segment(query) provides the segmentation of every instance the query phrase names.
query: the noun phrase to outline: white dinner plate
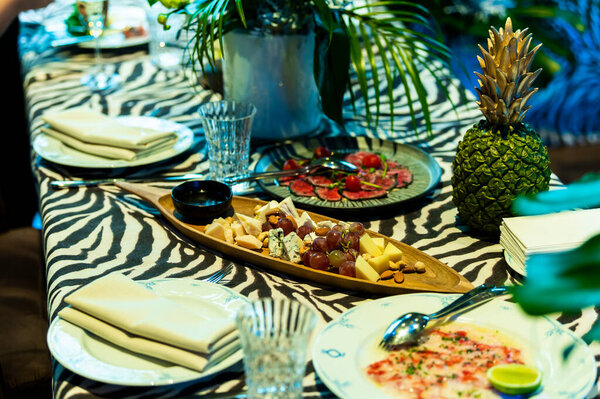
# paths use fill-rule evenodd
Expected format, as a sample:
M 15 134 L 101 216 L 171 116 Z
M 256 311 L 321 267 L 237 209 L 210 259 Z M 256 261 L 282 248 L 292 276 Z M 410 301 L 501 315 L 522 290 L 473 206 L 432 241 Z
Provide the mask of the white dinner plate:
M 526 272 L 525 268 L 518 263 L 515 259 L 513 259 L 507 250 L 503 250 L 504 256 L 505 259 L 508 266 L 515 272 L 522 276 L 526 276 Z
M 146 165 L 166 160 L 181 154 L 192 146 L 194 141 L 193 131 L 187 127 L 178 123 L 163 119 L 141 116 L 122 116 L 117 119 L 122 123 L 131 126 L 151 128 L 161 130 L 171 130 L 177 135 L 178 139 L 172 146 L 165 149 L 131 161 L 110 159 L 96 156 L 79 151 L 64 144 L 61 141 L 40 132 L 33 141 L 33 147 L 37 154 L 46 160 L 62 165 L 85 168 L 121 168 Z
M 243 357 L 241 349 L 221 362 L 202 372 L 197 371 L 131 352 L 116 346 L 56 316 L 49 328 L 47 338 L 50 351 L 56 360 L 66 368 L 81 376 L 105 383 L 132 386 L 152 386 L 167 385 L 209 377 L 237 364 Z M 221 285 L 201 281 L 185 279 L 156 279 L 138 282 L 161 296 L 168 298 L 209 318 L 218 318 L 227 317 L 233 320 L 238 309 L 249 302 L 247 298 Z
M 379 386 L 370 380 L 364 370 L 372 362 L 383 359 L 386 355 L 377 345 L 388 325 L 400 315 L 414 311 L 428 313 L 438 310 L 460 295 L 423 293 L 393 296 L 380 299 L 360 305 L 345 312 L 337 319 L 329 323 L 316 339 L 312 354 L 314 366 L 320 378 L 333 393 L 343 399 L 392 398 Z M 538 398 L 584 398 L 593 386 L 596 376 L 596 366 L 594 356 L 589 347 L 565 327 L 546 317 L 531 317 L 522 312 L 516 304 L 497 299 L 458 317 L 457 321 L 495 329 L 524 345 L 535 359 L 536 365 L 543 373 L 542 390 L 533 397 Z M 569 356 L 563 361 L 563 351 L 570 345 L 575 345 Z

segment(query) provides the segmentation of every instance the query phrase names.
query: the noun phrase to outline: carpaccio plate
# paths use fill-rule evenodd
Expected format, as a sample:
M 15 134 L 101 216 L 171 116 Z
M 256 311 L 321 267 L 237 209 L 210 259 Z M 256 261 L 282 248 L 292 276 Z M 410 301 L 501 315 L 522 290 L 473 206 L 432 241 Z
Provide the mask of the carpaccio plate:
M 224 254 L 258 266 L 322 285 L 340 288 L 345 290 L 387 295 L 428 291 L 432 292 L 459 293 L 466 292 L 473 288 L 472 284 L 453 269 L 431 256 L 413 247 L 375 232 L 366 230 L 371 237 L 383 237 L 385 242 L 390 242 L 403 251 L 403 257 L 409 264 L 421 261 L 426 265 L 426 272 L 421 274 L 414 273 L 405 275 L 404 283 L 399 284 L 389 280 L 375 282 L 319 270 L 266 255 L 213 237 L 204 233 L 206 224 L 193 224 L 185 222 L 175 209 L 171 198 L 170 191 L 137 183 L 117 182 L 116 185 L 129 192 L 137 195 L 151 203 L 175 228 L 188 237 L 200 244 L 218 251 Z M 232 207 L 224 217 L 237 213 L 253 216 L 255 207 L 264 205 L 268 202 L 257 199 L 234 196 L 232 200 Z M 330 217 L 308 212 L 314 222 L 329 220 L 335 223 L 340 221 Z M 305 212 L 299 209 L 299 213 Z
M 306 209 L 321 211 L 332 211 L 346 213 L 358 210 L 380 211 L 406 202 L 415 200 L 426 195 L 434 189 L 439 183 L 442 173 L 440 166 L 431 155 L 414 146 L 384 140 L 362 137 L 327 137 L 300 140 L 275 146 L 265 151 L 256 166 L 255 171 L 262 172 L 280 170 L 282 164 L 290 158 L 299 159 L 311 158 L 315 149 L 321 146 L 327 147 L 337 155 L 341 156 L 362 151 L 370 152 L 380 155 L 384 155 L 388 160 L 408 168 L 413 176 L 412 182 L 404 187 L 391 189 L 384 197 L 378 198 L 355 200 L 349 200 L 345 198 L 339 201 L 326 201 L 317 196 L 309 197 L 295 195 L 288 187 L 273 179 L 267 179 L 259 181 L 260 187 L 267 193 L 279 199 L 291 196 L 294 202 Z

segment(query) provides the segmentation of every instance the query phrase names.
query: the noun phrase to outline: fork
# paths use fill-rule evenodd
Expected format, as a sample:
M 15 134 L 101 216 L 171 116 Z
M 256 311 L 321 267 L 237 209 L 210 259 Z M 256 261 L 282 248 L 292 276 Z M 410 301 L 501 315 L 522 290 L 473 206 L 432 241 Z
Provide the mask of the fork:
M 218 283 L 228 274 L 232 271 L 234 267 L 233 263 L 230 263 L 222 269 L 214 273 L 203 279 L 201 280 L 203 281 L 211 283 Z

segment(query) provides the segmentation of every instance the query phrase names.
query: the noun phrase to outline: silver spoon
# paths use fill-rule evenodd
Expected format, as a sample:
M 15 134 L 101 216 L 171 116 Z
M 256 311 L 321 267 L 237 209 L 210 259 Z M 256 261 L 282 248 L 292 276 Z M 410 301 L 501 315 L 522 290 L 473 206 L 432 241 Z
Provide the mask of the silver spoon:
M 330 157 L 324 157 L 316 160 L 307 165 L 297 169 L 277 171 L 268 172 L 254 173 L 240 177 L 225 178 L 224 181 L 227 184 L 233 184 L 270 178 L 290 177 L 305 174 L 310 174 L 315 173 L 318 169 L 325 168 L 336 171 L 351 172 L 356 172 L 359 168 L 351 163 L 346 161 Z
M 496 297 L 508 294 L 508 289 L 504 287 L 489 286 L 484 284 L 466 293 L 439 311 L 428 315 L 420 313 L 408 313 L 401 316 L 389 325 L 384 334 L 379 346 L 386 350 L 392 350 L 404 344 L 413 344 L 417 342 L 424 332 L 428 324 L 434 320 L 440 320 L 448 318 L 460 312 L 465 312 L 481 305 Z

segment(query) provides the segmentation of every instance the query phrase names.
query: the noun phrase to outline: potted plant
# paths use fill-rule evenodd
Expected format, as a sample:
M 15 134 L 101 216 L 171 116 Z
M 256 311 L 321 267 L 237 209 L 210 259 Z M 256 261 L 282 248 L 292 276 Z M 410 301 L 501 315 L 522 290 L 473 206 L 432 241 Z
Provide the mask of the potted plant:
M 253 99 L 258 110 L 253 137 L 269 139 L 288 138 L 285 134 L 289 126 L 269 132 L 260 132 L 261 116 L 271 123 L 284 111 L 264 108 L 265 97 L 275 96 L 278 100 L 272 107 L 291 107 L 290 115 L 296 112 L 303 128 L 314 125 L 314 113 L 322 111 L 325 115 L 343 126 L 342 106 L 347 92 L 355 106 L 355 112 L 363 112 L 369 123 L 376 123 L 384 112 L 393 122 L 395 101 L 393 87 L 399 85 L 404 88 L 415 132 L 420 128 L 415 103 L 419 103 L 426 131 L 432 132 L 426 91 L 420 76 L 420 71 L 428 71 L 438 80 L 446 69 L 441 67 L 449 59 L 449 50 L 439 41 L 439 36 L 431 26 L 428 11 L 420 5 L 400 0 L 386 0 L 370 2 L 356 2 L 332 0 L 201 0 L 189 2 L 185 0 L 160 0 L 171 11 L 159 17 L 159 22 L 168 27 L 168 16 L 174 13 L 188 13 L 190 17 L 188 27 L 193 33 L 188 52 L 197 72 L 201 73 L 209 66 L 214 68 L 219 59 L 220 47 L 223 51 L 225 97 L 239 98 L 239 92 L 245 93 L 254 90 L 245 86 L 253 82 L 258 84 L 257 92 L 262 97 Z M 284 93 L 276 94 L 266 91 L 264 79 L 269 78 L 283 88 Z M 349 91 L 353 78 L 358 82 L 360 92 Z M 308 133 L 292 127 L 293 136 Z M 277 80 L 283 77 L 288 79 L 283 84 Z M 236 85 L 244 87 L 235 93 Z M 159 0 L 148 0 L 151 5 Z

